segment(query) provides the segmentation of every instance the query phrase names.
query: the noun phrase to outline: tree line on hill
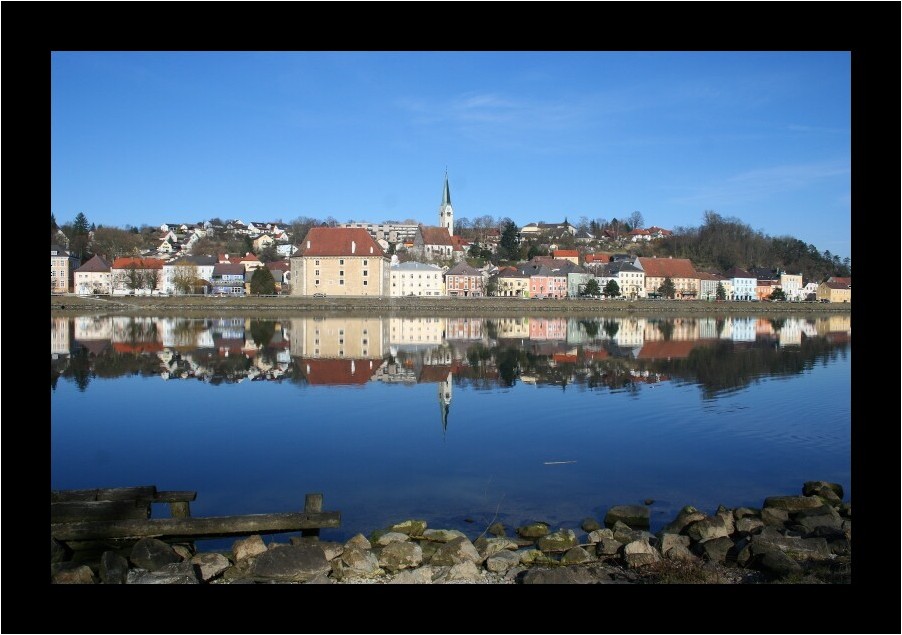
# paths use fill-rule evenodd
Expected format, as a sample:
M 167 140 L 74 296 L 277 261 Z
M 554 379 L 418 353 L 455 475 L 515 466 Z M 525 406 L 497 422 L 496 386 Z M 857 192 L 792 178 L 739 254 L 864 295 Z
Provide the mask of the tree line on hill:
M 671 237 L 646 243 L 630 244 L 629 249 L 633 255 L 684 258 L 691 260 L 697 269 L 724 271 L 736 266 L 746 269 L 757 267 L 803 273 L 807 280 L 823 280 L 830 276 L 851 276 L 851 259 L 826 250 L 822 252 L 814 245 L 790 236 L 771 237 L 734 217 L 724 217 L 714 211 L 704 211 L 702 224 L 697 227 L 674 227 Z M 455 233 L 474 243 L 468 255 L 472 258 L 496 264 L 528 260 L 537 255 L 548 255 L 548 245 L 537 239 L 521 240 L 518 225 L 510 218 L 485 215 L 470 219 L 463 217 L 455 221 Z M 59 226 L 51 213 L 51 242 L 55 242 L 56 233 L 60 228 L 69 239 L 68 249 L 83 262 L 97 252 L 109 260 L 157 247 L 159 243 L 159 229 L 148 226 L 122 228 L 91 225 L 82 212 L 72 222 Z M 245 253 L 251 250 L 251 239 L 244 235 L 214 230 L 196 242 L 192 249 L 192 255 L 215 255 L 219 253 Z M 606 230 L 620 235 L 644 226 L 642 214 L 637 211 L 624 220 L 580 217 L 573 226 L 597 236 Z M 311 228 L 317 226 L 336 226 L 340 223 L 331 216 L 323 219 L 300 215 L 285 226 L 295 245 L 299 243 Z M 554 240 L 558 248 L 586 248 L 566 232 Z M 273 246 L 256 255 L 264 262 L 280 259 Z M 489 233 L 500 232 L 500 239 L 496 252 L 487 248 Z M 210 220 L 214 226 L 225 226 L 219 217 Z

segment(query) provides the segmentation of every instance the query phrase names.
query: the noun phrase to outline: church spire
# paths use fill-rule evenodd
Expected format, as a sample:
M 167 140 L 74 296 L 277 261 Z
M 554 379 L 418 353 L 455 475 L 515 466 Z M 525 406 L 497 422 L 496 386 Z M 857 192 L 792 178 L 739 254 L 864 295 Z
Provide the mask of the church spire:
M 453 208 L 451 203 L 449 181 L 446 167 L 442 200 L 439 210 L 439 227 L 443 227 L 448 229 L 449 234 L 453 236 L 454 227 Z
M 447 170 L 447 168 L 445 174 L 444 187 L 442 201 L 441 206 L 452 206 L 451 202 L 449 184 Z

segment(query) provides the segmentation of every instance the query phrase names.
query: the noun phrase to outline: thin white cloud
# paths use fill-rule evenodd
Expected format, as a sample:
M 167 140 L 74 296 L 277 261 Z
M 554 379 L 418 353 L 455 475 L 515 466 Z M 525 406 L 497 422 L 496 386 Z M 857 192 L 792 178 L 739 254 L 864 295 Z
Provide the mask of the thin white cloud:
M 802 164 L 781 165 L 756 169 L 740 173 L 718 182 L 699 186 L 692 194 L 672 199 L 673 203 L 703 203 L 717 205 L 741 203 L 760 199 L 776 193 L 801 189 L 824 179 L 846 176 L 850 173 L 850 167 L 846 162 L 837 161 Z

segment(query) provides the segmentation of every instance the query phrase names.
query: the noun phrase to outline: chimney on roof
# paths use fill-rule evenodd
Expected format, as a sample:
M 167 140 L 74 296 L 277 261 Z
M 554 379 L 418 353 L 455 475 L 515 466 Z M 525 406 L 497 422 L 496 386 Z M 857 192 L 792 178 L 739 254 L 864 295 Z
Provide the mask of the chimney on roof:
M 351 252 L 353 255 L 356 251 L 356 242 L 352 240 L 351 243 Z
M 371 245 L 369 249 L 371 255 L 373 253 L 373 249 Z
M 672 259 L 672 255 L 671 256 L 670 254 L 669 259 Z
M 309 239 L 307 242 L 307 249 L 310 249 L 311 245 L 311 241 Z

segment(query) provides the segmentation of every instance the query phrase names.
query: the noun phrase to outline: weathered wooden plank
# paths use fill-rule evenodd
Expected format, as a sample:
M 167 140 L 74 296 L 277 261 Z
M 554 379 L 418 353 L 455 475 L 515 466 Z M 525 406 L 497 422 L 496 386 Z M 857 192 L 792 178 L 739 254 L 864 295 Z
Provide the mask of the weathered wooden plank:
M 188 502 L 195 501 L 197 496 L 197 491 L 157 491 L 153 498 L 154 502 L 170 503 L 177 502 Z
M 149 515 L 149 505 L 137 503 L 133 500 L 126 500 L 122 501 L 71 501 L 51 503 L 50 508 L 51 523 L 59 523 L 135 519 L 147 519 Z
M 91 540 L 96 539 L 156 537 L 171 540 L 181 539 L 190 540 L 258 533 L 276 533 L 297 531 L 314 528 L 340 527 L 340 512 L 326 512 L 310 513 L 289 513 L 258 514 L 237 516 L 173 518 L 137 520 L 117 520 L 51 524 L 51 535 L 59 540 Z
M 102 488 L 75 490 L 51 490 L 51 502 L 86 501 L 112 501 L 146 499 L 153 499 L 157 486 L 151 485 L 143 486 L 116 488 Z
M 321 512 L 323 505 L 323 493 L 308 493 L 305 497 L 305 504 L 304 511 L 307 513 L 312 513 Z M 311 538 L 312 539 L 318 539 L 320 531 L 317 527 L 312 529 L 306 529 L 301 532 L 302 536 Z

